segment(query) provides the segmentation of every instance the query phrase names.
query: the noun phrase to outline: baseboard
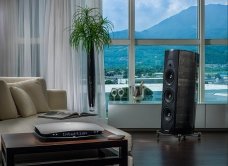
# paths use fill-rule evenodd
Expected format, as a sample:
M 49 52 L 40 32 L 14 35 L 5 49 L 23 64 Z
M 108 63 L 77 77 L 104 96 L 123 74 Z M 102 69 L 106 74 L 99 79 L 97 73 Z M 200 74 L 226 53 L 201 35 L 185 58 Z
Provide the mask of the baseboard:
M 120 129 L 125 131 L 128 132 L 155 132 L 161 128 L 120 128 Z M 197 128 L 193 131 L 200 132 L 228 132 L 228 128 Z

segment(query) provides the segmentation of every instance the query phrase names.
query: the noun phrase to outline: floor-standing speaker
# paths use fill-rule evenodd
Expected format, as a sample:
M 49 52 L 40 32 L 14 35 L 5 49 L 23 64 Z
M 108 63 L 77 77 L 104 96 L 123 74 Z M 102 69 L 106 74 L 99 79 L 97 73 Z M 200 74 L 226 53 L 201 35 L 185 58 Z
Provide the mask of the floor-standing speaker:
M 190 51 L 180 50 L 166 50 L 165 53 L 164 67 L 163 84 L 162 104 L 161 117 L 161 132 L 167 134 L 190 134 L 194 131 L 195 117 L 195 106 L 196 108 L 195 100 L 196 80 L 197 62 L 198 54 Z

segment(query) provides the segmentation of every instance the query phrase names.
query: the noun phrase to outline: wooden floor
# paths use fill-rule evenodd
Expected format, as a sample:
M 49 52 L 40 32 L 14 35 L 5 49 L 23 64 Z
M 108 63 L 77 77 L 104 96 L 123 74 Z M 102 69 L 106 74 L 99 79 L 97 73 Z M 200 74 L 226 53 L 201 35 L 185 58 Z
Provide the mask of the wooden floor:
M 177 137 L 171 136 L 160 136 L 159 141 L 157 141 L 156 132 L 131 132 L 133 139 L 133 150 L 132 154 L 134 159 L 134 166 L 228 166 L 228 132 L 202 132 L 201 140 L 198 141 L 197 137 L 186 137 L 186 141 L 181 141 L 179 142 Z

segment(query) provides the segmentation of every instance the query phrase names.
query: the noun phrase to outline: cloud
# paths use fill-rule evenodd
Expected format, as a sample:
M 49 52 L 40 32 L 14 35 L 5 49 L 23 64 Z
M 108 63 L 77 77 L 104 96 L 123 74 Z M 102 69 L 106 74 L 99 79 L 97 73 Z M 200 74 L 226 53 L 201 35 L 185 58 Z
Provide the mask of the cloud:
M 159 21 L 163 14 L 162 12 L 163 8 L 166 8 L 167 4 L 163 2 L 165 1 L 163 0 L 152 0 L 154 1 L 148 0 L 137 0 L 139 1 L 134 1 L 136 2 L 135 7 L 135 18 L 136 16 L 135 23 L 136 31 L 140 31 L 146 29 L 159 22 Z
M 103 13 L 104 17 L 107 17 L 114 25 L 114 30 L 112 31 L 118 31 L 123 30 L 128 28 L 128 0 L 103 0 Z
M 195 6 L 197 5 L 197 1 L 195 0 L 182 0 L 184 1 L 176 0 L 172 0 L 170 1 L 169 2 L 169 6 L 168 4 L 167 10 L 165 15 L 166 15 L 165 17 L 167 18 L 180 12 L 183 10 L 184 10 L 190 7 L 191 6 Z
M 135 7 L 138 8 L 142 8 L 146 6 L 150 6 L 152 8 L 157 8 L 161 7 L 163 1 L 161 0 L 136 0 L 135 3 Z
M 161 22 L 161 21 L 182 11 L 192 6 L 196 6 L 197 4 L 197 0 L 135 0 L 135 18 L 136 16 L 135 23 L 136 31 L 141 31 Z M 105 17 L 106 17 L 114 23 L 114 31 L 116 31 L 123 30 L 128 28 L 128 0 L 103 0 L 103 9 L 104 9 L 103 13 Z M 227 0 L 205 0 L 206 4 L 221 4 L 226 5 L 228 4 Z

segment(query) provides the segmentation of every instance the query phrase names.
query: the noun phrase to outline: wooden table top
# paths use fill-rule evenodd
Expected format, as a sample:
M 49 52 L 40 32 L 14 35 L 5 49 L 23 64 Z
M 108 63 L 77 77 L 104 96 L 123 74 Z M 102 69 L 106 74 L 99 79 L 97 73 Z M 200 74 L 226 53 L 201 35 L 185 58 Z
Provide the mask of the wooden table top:
M 108 131 L 105 130 L 102 135 L 95 136 L 81 139 L 77 138 L 64 140 L 51 140 L 45 141 L 40 139 L 32 133 L 22 133 L 6 134 L 2 134 L 2 142 L 6 148 L 16 148 L 35 147 L 56 146 L 67 145 L 71 146 L 72 145 L 92 144 L 111 143 L 116 143 L 121 141 L 123 140 L 110 140 L 106 137 L 111 134 L 113 134 Z

